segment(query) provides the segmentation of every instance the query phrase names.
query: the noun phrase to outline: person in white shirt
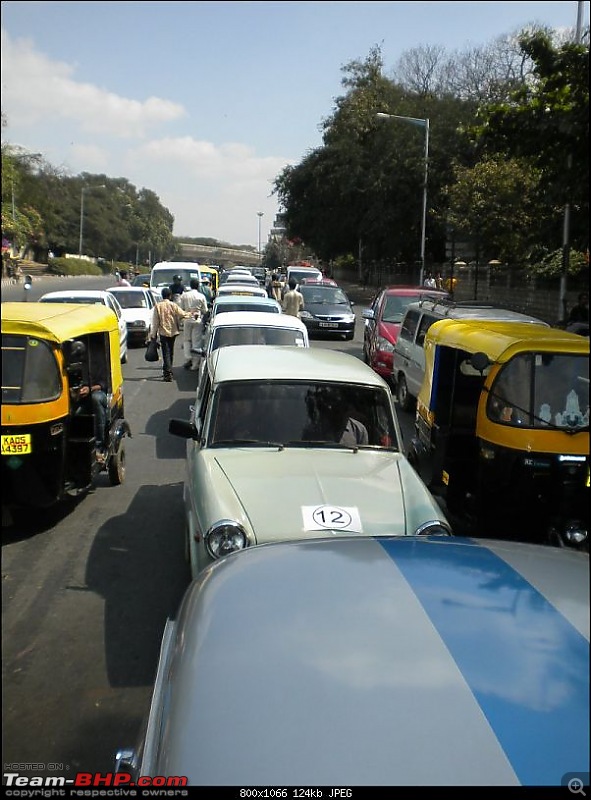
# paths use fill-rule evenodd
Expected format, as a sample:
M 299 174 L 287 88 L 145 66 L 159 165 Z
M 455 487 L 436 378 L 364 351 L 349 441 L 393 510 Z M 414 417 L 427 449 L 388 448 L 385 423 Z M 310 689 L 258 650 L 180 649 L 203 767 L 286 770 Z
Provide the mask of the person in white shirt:
M 190 288 L 180 296 L 179 303 L 183 311 L 192 312 L 194 316 L 185 320 L 183 324 L 183 349 L 185 358 L 184 369 L 198 370 L 198 355 L 195 351 L 201 348 L 203 331 L 202 320 L 208 309 L 206 297 L 200 290 L 200 281 L 193 277 L 190 281 Z
M 121 270 L 119 273 L 119 277 L 117 281 L 117 286 L 125 286 L 129 287 L 132 285 L 128 279 L 128 272 L 125 270 Z

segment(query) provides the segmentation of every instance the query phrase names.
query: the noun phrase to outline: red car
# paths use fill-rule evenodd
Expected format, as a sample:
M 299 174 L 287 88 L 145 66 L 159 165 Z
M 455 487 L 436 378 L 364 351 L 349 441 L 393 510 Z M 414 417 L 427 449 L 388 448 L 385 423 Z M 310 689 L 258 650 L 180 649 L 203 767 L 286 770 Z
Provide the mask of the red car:
M 369 308 L 363 309 L 362 316 L 365 320 L 363 350 L 363 359 L 367 363 L 391 385 L 392 379 L 392 369 L 393 351 L 400 329 L 405 310 L 410 303 L 418 301 L 423 297 L 449 297 L 446 291 L 427 288 L 423 286 L 389 286 L 380 290 L 373 300 Z

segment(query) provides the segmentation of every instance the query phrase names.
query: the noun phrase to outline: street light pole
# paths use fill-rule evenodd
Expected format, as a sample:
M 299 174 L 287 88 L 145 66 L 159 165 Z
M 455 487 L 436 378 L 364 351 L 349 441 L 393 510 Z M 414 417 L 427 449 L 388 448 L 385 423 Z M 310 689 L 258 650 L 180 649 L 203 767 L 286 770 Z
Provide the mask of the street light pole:
M 423 285 L 425 270 L 426 221 L 427 213 L 428 168 L 429 150 L 429 141 L 430 123 L 429 118 L 422 119 L 379 112 L 377 114 L 377 118 L 390 118 L 400 120 L 424 128 L 425 132 L 424 165 L 424 173 L 422 199 L 422 220 L 421 235 L 420 258 L 421 267 L 420 270 L 420 285 Z
M 261 250 L 261 219 L 264 214 L 264 212 L 260 211 L 257 212 L 258 220 L 258 251 L 259 259 L 260 261 L 262 257 Z
M 82 256 L 83 240 L 84 209 L 84 196 L 85 192 L 91 189 L 103 189 L 107 187 L 104 185 L 98 185 L 96 186 L 82 187 L 81 192 L 80 212 L 79 235 L 79 248 L 78 255 Z

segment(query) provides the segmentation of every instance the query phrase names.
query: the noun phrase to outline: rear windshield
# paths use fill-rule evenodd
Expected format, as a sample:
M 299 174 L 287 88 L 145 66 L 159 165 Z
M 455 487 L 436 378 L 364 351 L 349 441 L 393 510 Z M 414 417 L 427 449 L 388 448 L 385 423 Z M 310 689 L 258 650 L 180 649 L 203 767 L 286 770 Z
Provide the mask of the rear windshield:
M 277 313 L 280 313 L 281 310 L 279 306 L 274 304 L 273 305 L 264 303 L 259 304 L 235 302 L 237 303 L 220 303 L 215 305 L 215 315 L 225 312 L 234 311 L 251 311 Z
M 128 292 L 113 292 L 122 309 L 139 308 L 146 309 L 150 307 L 146 296 L 143 292 L 136 292 L 134 291 Z
M 239 326 L 226 326 L 215 328 L 212 338 L 211 351 L 227 346 L 260 344 L 265 345 L 282 345 L 301 346 L 305 345 L 303 332 L 287 328 L 259 327 L 247 325 Z
M 60 396 L 62 388 L 58 364 L 51 347 L 47 342 L 33 337 L 2 334 L 2 403 L 19 404 L 53 401 Z

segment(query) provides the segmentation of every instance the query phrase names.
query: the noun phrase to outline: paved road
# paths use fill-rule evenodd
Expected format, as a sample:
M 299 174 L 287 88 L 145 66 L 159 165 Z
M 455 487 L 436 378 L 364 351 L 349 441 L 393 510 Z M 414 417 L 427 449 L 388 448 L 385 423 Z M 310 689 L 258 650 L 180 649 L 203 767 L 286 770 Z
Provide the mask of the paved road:
M 65 515 L 39 515 L 2 532 L 2 667 L 4 691 L 3 718 L 4 764 L 44 764 L 30 775 L 70 775 L 79 770 L 104 773 L 112 769 L 116 748 L 135 743 L 151 694 L 162 632 L 167 616 L 174 614 L 189 578 L 183 554 L 182 487 L 185 443 L 167 433 L 169 417 L 186 417 L 195 392 L 196 374 L 175 366 L 175 383 L 161 382 L 159 366 L 145 363 L 142 349 L 132 348 L 123 369 L 126 412 L 134 438 L 126 440 L 127 476 L 123 486 L 111 488 L 106 477 L 99 480 L 94 491 Z M 34 282 L 31 301 L 58 282 L 105 288 L 111 280 L 47 278 Z M 338 348 L 360 357 L 363 326 L 360 319 L 352 342 L 313 341 L 312 347 Z M 2 300 L 22 299 L 22 287 L 7 288 Z M 355 286 L 350 288 L 359 315 L 365 299 Z M 410 430 L 411 417 L 401 416 L 404 428 Z M 177 342 L 177 364 L 183 363 Z

